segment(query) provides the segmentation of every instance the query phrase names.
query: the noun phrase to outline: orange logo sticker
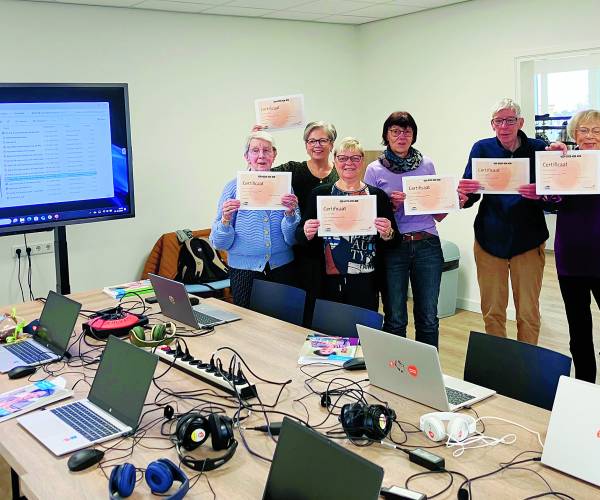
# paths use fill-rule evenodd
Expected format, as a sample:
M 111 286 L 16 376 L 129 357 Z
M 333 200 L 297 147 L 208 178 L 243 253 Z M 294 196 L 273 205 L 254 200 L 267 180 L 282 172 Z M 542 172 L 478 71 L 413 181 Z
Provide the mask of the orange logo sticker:
M 407 371 L 408 369 L 408 372 L 411 376 L 416 378 L 418 375 L 418 368 L 414 365 L 409 365 Z
M 597 437 L 600 438 L 600 428 L 597 433 Z

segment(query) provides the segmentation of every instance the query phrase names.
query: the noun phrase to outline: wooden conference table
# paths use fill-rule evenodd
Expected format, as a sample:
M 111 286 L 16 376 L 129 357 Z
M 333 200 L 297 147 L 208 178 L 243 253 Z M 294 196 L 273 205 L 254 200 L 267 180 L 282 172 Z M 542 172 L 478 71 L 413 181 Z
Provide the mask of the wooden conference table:
M 208 336 L 186 339 L 192 355 L 207 360 L 218 347 L 227 346 L 237 349 L 258 376 L 275 381 L 294 380 L 284 391 L 277 409 L 307 418 L 306 409 L 294 400 L 307 394 L 304 384 L 306 377 L 297 367 L 297 358 L 307 330 L 210 298 L 220 307 L 234 311 L 244 317 L 241 321 L 219 326 Z M 0 424 L 0 452 L 20 478 L 21 493 L 31 499 L 99 499 L 107 497 L 108 481 L 98 466 L 78 473 L 69 473 L 66 463 L 68 457 L 56 458 L 12 419 Z M 240 441 L 235 457 L 219 469 L 206 473 L 188 493 L 188 498 L 214 498 L 207 482 L 207 477 L 218 499 L 261 499 L 270 464 L 251 456 Z M 460 458 L 453 458 L 451 449 L 441 447 L 430 450 L 446 459 L 446 469 L 459 471 L 469 477 L 496 470 L 501 462 L 508 462 L 523 450 L 541 450 L 535 435 L 513 425 L 490 420 L 485 423 L 487 435 L 499 436 L 514 432 L 517 436 L 517 443 L 466 451 Z M 475 498 L 523 498 L 547 491 L 544 481 L 529 471 L 518 469 L 505 471 L 473 483 L 472 490 Z M 501 396 L 496 396 L 473 406 L 480 416 L 495 416 L 515 421 L 541 433 L 544 439 L 550 412 Z M 345 440 L 337 440 L 355 452 L 385 468 L 384 485 L 403 485 L 408 476 L 426 470 L 409 462 L 405 453 L 376 444 L 368 447 L 357 447 Z M 164 456 L 178 464 L 178 457 L 168 440 L 160 436 L 160 422 L 150 428 L 128 457 L 129 451 L 108 451 L 104 460 L 125 457 L 112 463 L 130 462 L 144 468 L 153 460 Z M 542 474 L 555 490 L 567 493 L 576 498 L 599 498 L 600 489 L 534 462 L 523 465 Z M 434 410 L 364 383 L 366 390 L 388 402 L 400 420 L 418 425 L 419 416 Z M 160 385 L 176 391 L 198 390 L 207 387 L 204 383 L 172 368 L 160 381 Z M 254 452 L 271 457 L 276 445 L 265 433 L 247 430 L 243 433 Z M 448 475 L 431 474 L 411 482 L 410 488 L 432 495 L 448 483 Z M 115 305 L 115 301 L 98 291 L 71 295 L 87 309 L 95 310 Z M 309 396 L 302 401 L 310 413 L 310 423 L 314 425 L 328 415 L 317 396 Z M 250 379 L 256 383 L 263 404 L 272 404 L 280 387 Z M 19 315 L 29 319 L 38 318 L 42 305 L 39 301 L 17 305 Z M 4 374 L 0 379 L 0 393 L 26 384 L 26 379 L 10 380 Z M 338 376 L 360 380 L 366 378 L 366 372 L 337 371 L 323 376 L 325 380 Z M 83 368 L 68 368 L 63 370 L 69 387 L 83 376 Z M 421 432 L 409 434 L 408 445 L 429 446 L 433 444 Z M 154 498 L 143 480 L 136 487 L 131 499 Z M 217 455 L 207 443 L 191 454 L 198 458 Z M 264 418 L 257 411 L 243 423 L 250 427 L 264 424 Z M 438 498 L 456 498 L 458 484 L 463 481 L 456 476 L 452 488 Z M 76 386 L 75 397 L 86 397 L 89 387 L 83 382 Z M 189 409 L 196 403 L 180 400 L 177 411 Z M 161 415 L 161 410 L 144 417 L 141 426 Z M 305 368 L 308 373 L 315 374 L 329 367 L 322 366 Z M 146 402 L 154 399 L 158 389 L 152 385 Z M 162 374 L 168 366 L 159 361 L 156 373 Z M 127 439 L 120 448 L 129 450 L 132 440 Z M 327 424 L 336 425 L 336 417 L 331 417 Z M 184 468 L 190 478 L 198 474 Z M 392 434 L 399 440 L 402 436 L 395 429 Z M 282 420 L 275 415 L 269 415 L 272 421 Z M 41 375 L 40 371 L 32 377 L 36 381 Z M 316 383 L 321 391 L 326 385 Z M 239 430 L 235 432 L 239 442 Z

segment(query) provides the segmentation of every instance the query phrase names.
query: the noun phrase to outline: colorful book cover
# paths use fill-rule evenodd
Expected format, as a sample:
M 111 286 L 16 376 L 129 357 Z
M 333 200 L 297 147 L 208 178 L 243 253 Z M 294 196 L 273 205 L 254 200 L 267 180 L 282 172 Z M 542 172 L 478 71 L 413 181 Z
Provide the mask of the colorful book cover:
M 44 380 L 1 394 L 0 395 L 0 422 L 14 417 L 57 401 L 64 399 L 73 395 L 73 391 L 69 390 L 64 387 L 65 381 L 60 377 L 52 381 Z
M 149 280 L 140 280 L 121 284 L 103 288 L 104 293 L 116 299 L 119 299 L 128 294 L 133 295 L 132 291 L 141 295 L 152 293 L 154 293 L 152 286 Z
M 356 351 L 359 344 L 359 339 L 355 338 L 339 337 L 323 336 L 312 334 L 307 336 L 306 340 L 299 355 L 298 364 L 323 363 L 332 363 L 337 365 L 341 365 L 346 361 L 355 357 Z

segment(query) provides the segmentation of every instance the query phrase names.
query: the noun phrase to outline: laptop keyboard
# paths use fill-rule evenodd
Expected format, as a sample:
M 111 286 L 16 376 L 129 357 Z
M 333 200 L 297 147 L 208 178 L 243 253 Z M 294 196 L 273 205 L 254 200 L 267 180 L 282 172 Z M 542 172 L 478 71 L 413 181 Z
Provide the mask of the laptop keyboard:
M 207 325 L 220 322 L 221 320 L 219 319 L 203 313 L 196 310 L 193 310 L 194 316 L 199 325 Z
M 51 359 L 51 356 L 47 353 L 37 348 L 29 342 L 21 342 L 19 343 L 11 344 L 5 346 L 10 352 L 28 364 L 32 364 Z
M 63 421 L 81 434 L 90 441 L 94 441 L 114 434 L 118 433 L 119 429 L 106 420 L 101 417 L 80 402 L 75 403 L 49 410 Z
M 458 405 L 475 398 L 472 395 L 453 389 L 446 387 L 445 389 L 447 394 L 448 402 L 452 405 Z

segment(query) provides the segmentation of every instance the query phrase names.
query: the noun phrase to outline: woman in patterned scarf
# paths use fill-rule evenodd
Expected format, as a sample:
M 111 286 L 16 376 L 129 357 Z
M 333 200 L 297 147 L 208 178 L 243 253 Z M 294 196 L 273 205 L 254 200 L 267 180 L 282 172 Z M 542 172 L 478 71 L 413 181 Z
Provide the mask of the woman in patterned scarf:
M 396 244 L 387 249 L 384 255 L 385 286 L 382 291 L 385 317 L 384 330 L 394 334 L 405 336 L 408 321 L 407 308 L 407 294 L 409 277 L 413 294 L 416 340 L 438 347 L 439 325 L 437 314 L 437 305 L 441 279 L 443 259 L 440 241 L 436 228 L 436 221 L 442 220 L 446 214 L 426 215 L 406 215 L 404 211 L 404 200 L 406 196 L 402 189 L 402 179 L 407 176 L 426 175 L 435 175 L 434 163 L 413 147 L 417 139 L 417 126 L 415 120 L 407 111 L 393 112 L 384 122 L 382 135 L 383 143 L 387 147 L 384 153 L 367 167 L 365 178 L 366 183 L 380 188 L 385 191 L 392 201 L 395 219 L 400 233 Z

